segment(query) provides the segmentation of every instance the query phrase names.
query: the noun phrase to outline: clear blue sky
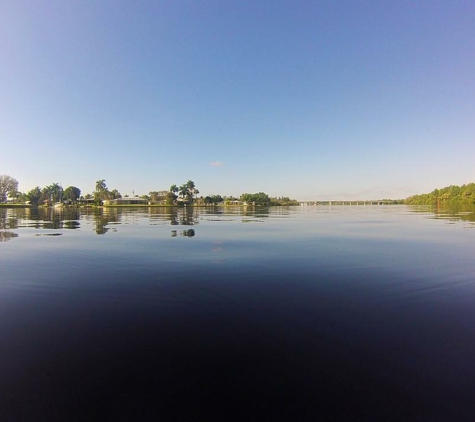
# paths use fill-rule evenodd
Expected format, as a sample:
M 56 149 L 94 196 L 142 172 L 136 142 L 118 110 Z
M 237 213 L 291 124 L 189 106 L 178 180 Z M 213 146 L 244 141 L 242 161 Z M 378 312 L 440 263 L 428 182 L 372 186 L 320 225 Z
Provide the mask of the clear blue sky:
M 56 182 L 79 187 L 84 194 L 93 191 L 96 179 L 105 179 L 107 186 L 124 194 L 144 194 L 192 179 L 202 194 L 239 195 L 244 192 L 259 192 L 301 199 L 400 198 L 450 185 L 475 182 L 475 3 L 471 1 L 259 1 L 255 0 L 151 1 L 56 1 L 3 0 L 0 4 L 0 172 L 17 178 L 21 192 Z

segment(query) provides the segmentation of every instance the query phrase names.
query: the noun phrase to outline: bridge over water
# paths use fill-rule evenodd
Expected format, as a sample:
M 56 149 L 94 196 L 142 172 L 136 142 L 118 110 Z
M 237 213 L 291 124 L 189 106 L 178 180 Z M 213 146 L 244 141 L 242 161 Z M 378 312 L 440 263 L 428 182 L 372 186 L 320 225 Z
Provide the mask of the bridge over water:
M 384 205 L 401 204 L 404 202 L 401 200 L 339 200 L 319 201 L 299 201 L 301 206 L 331 205 Z

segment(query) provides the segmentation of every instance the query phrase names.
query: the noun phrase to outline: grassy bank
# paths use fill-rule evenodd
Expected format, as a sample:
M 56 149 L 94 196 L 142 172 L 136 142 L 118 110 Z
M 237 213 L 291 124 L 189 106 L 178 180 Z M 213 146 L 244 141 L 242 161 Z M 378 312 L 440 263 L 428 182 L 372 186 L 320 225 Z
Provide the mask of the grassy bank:
M 0 207 L 5 208 L 31 208 L 32 206 L 33 205 L 27 204 L 10 204 L 0 203 Z

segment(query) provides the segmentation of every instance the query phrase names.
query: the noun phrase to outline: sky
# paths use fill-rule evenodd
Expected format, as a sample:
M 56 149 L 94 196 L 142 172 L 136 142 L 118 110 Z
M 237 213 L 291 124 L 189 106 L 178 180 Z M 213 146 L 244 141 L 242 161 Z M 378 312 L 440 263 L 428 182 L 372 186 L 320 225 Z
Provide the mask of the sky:
M 104 178 L 108 187 L 124 194 L 144 194 L 193 180 L 201 194 L 239 195 L 258 192 L 304 200 L 403 198 L 438 188 L 475 182 L 475 3 L 471 1 L 405 1 L 192 0 L 132 1 L 116 0 L 49 1 L 3 0 L 0 4 L 0 172 L 18 179 L 20 192 L 55 183 L 80 187 L 83 194 L 94 192 L 95 182 Z

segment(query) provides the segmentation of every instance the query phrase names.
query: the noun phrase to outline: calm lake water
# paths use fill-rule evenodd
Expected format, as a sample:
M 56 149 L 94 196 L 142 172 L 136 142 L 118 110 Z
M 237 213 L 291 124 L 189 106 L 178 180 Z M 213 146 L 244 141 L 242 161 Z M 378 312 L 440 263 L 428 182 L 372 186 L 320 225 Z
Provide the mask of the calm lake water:
M 0 421 L 73 420 L 151 420 L 182 421 L 239 418 L 243 420 L 285 421 L 322 420 L 473 420 L 475 413 L 475 207 L 443 210 L 420 207 L 359 205 L 256 209 L 224 208 L 168 209 L 164 208 L 78 209 L 0 209 Z

